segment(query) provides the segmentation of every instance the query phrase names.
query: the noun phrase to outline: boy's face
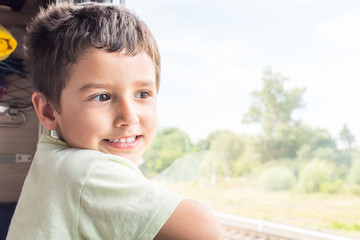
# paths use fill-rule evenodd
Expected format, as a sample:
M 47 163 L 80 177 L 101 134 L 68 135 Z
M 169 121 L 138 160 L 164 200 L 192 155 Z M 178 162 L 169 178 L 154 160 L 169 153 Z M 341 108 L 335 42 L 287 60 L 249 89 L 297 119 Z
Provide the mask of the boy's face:
M 124 157 L 136 163 L 154 138 L 156 131 L 157 118 L 156 105 L 156 91 L 155 70 L 152 60 L 145 52 L 133 57 L 126 56 L 119 52 L 109 53 L 103 50 L 93 50 L 82 55 L 77 62 L 71 68 L 68 81 L 62 92 L 60 100 L 61 111 L 55 114 L 58 125 L 58 133 L 71 147 L 95 150 Z

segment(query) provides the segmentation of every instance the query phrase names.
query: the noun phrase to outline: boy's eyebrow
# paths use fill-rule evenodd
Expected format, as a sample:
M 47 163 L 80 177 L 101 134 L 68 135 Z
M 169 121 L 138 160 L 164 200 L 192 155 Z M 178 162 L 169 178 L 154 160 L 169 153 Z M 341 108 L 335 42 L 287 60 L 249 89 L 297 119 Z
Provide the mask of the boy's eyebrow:
M 102 89 L 108 87 L 108 85 L 107 84 L 95 83 L 88 83 L 86 84 L 79 89 L 80 92 L 85 92 L 89 90 L 90 89 Z
M 109 84 L 97 83 L 87 83 L 78 90 L 81 92 L 85 92 L 89 90 L 90 89 L 99 89 L 110 88 Z M 134 85 L 144 87 L 155 87 L 155 85 L 156 85 L 154 81 L 140 80 L 135 82 Z
M 135 83 L 134 85 L 145 87 L 154 87 L 156 85 L 154 81 L 141 80 L 136 82 Z

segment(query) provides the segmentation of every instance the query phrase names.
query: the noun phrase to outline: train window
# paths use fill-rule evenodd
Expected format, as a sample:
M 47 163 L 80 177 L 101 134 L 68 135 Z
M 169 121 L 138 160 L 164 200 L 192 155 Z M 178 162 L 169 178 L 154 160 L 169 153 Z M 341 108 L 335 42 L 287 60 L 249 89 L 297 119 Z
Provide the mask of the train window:
M 355 0 L 337 1 L 324 1 L 301 0 L 291 1 L 275 0 L 271 1 L 199 0 L 194 1 L 130 0 L 126 2 L 128 8 L 133 9 L 149 26 L 158 42 L 162 57 L 162 77 L 158 100 L 159 126 L 157 137 L 144 156 L 145 162 L 142 167 L 147 176 L 188 197 L 198 200 L 218 213 L 266 222 L 286 225 L 349 237 L 360 237 L 360 135 L 359 114 L 356 106 L 360 105 L 357 83 L 360 78 L 360 2 Z

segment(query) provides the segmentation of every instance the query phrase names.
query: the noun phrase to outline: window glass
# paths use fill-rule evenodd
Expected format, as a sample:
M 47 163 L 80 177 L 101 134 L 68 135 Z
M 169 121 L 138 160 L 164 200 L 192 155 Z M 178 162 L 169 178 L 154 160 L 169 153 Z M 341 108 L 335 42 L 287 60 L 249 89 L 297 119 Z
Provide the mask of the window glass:
M 133 9 L 148 25 L 157 40 L 162 56 L 162 77 L 158 100 L 159 126 L 157 137 L 148 151 L 144 155 L 145 162 L 142 167 L 148 177 L 162 182 L 172 189 L 188 197 L 196 199 L 216 211 L 348 236 L 360 237 L 360 154 L 359 145 L 360 129 L 359 98 L 360 62 L 360 1 L 297 0 L 293 1 L 276 0 L 238 1 L 186 0 L 180 1 L 166 0 L 130 0 L 125 2 L 128 8 Z

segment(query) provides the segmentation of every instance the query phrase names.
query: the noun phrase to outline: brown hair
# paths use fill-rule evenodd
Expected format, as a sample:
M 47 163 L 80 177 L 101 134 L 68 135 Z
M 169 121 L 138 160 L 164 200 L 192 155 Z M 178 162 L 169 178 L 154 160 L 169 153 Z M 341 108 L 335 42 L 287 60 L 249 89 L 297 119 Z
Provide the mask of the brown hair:
M 68 3 L 62 3 L 57 6 L 51 4 L 46 10 L 42 9 L 38 15 L 34 18 L 27 28 L 28 34 L 25 40 L 25 60 L 32 79 L 35 91 L 41 92 L 59 113 L 60 111 L 60 104 L 59 104 L 61 93 L 65 85 L 70 67 L 74 64 L 80 55 L 92 48 L 103 49 L 109 52 L 114 52 L 119 51 L 128 56 L 134 56 L 142 52 L 146 52 L 151 58 L 154 64 L 156 75 L 156 85 L 158 90 L 160 82 L 160 54 L 156 42 L 146 24 L 139 19 L 136 15 L 121 5 L 90 3 L 76 5 Z

